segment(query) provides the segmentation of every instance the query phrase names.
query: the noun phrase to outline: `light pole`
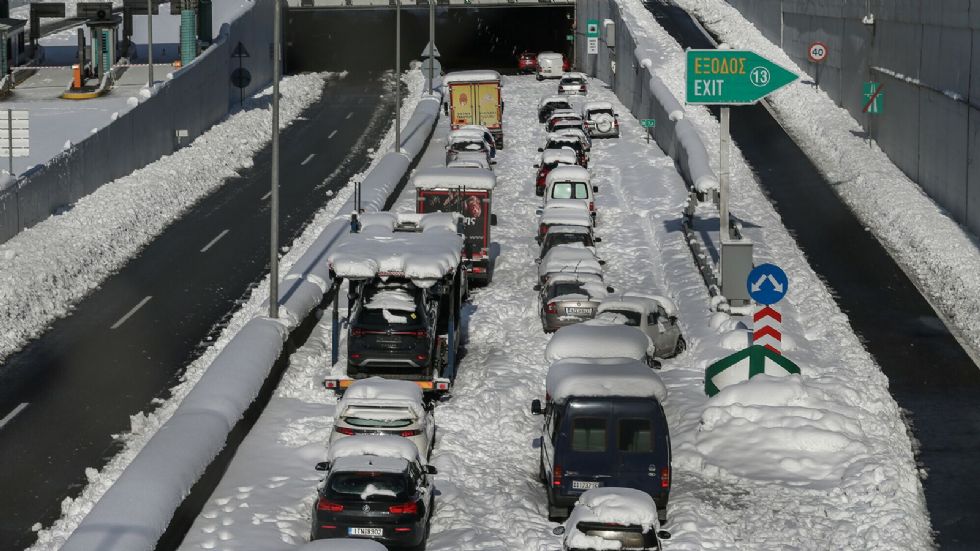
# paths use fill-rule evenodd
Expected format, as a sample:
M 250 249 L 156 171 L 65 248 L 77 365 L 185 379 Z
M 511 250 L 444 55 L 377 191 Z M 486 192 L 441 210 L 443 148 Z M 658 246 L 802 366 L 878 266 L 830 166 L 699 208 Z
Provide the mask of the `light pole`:
M 400 0 L 396 0 L 396 38 L 395 76 L 395 92 L 396 96 L 395 123 L 395 151 L 399 152 L 401 148 L 400 131 L 400 109 L 401 105 L 400 90 L 400 21 Z
M 152 30 L 153 0 L 147 0 L 147 15 L 148 51 L 148 88 L 152 88 L 154 80 L 153 67 L 153 50 Z
M 428 77 L 429 75 L 428 86 L 428 93 L 430 96 L 433 92 L 433 88 L 432 79 L 433 81 L 435 47 L 434 43 L 435 33 L 435 0 L 429 0 L 429 39 L 429 58 L 428 62 L 429 66 Z
M 273 0 L 274 7 L 273 22 L 273 86 L 272 109 L 272 142 L 270 217 L 271 226 L 270 247 L 270 280 L 269 317 L 278 319 L 278 248 L 279 170 L 279 83 L 281 75 L 281 35 L 280 23 L 281 13 L 280 0 Z

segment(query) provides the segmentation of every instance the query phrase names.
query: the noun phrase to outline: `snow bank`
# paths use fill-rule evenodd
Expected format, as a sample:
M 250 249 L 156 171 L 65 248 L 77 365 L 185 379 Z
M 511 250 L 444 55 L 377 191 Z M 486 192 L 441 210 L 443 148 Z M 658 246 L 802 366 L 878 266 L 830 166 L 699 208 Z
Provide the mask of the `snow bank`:
M 571 397 L 650 397 L 662 402 L 667 398 L 667 389 L 660 377 L 642 362 L 628 358 L 569 358 L 552 363 L 548 370 L 546 380 L 546 391 L 549 400 L 560 403 Z
M 545 350 L 544 357 L 549 363 L 568 358 L 602 358 L 617 357 L 630 358 L 640 361 L 645 361 L 650 341 L 645 334 L 637 328 L 623 325 L 602 325 L 585 322 L 564 327 L 558 330 L 550 340 Z
M 652 529 L 658 529 L 659 525 L 655 502 L 649 495 L 641 491 L 629 488 L 608 487 L 590 489 L 581 495 L 565 524 L 566 530 L 564 541 L 565 549 L 621 549 L 621 543 L 594 536 L 588 536 L 577 529 L 578 522 L 591 522 L 643 527 L 644 534 Z
M 332 443 L 328 451 L 328 460 L 332 462 L 342 458 L 358 457 L 366 455 L 398 459 L 413 462 L 419 459 L 418 450 L 414 443 L 408 439 L 400 436 L 388 435 L 357 435 L 340 439 Z

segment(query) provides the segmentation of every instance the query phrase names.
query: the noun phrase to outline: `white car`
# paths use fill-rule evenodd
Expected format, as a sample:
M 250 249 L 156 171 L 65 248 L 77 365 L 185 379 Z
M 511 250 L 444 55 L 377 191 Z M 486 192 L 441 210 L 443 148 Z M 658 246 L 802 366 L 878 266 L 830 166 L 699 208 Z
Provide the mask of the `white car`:
M 465 153 L 471 155 L 478 154 L 484 156 L 488 164 L 492 164 L 492 160 L 491 147 L 478 132 L 466 131 L 462 132 L 456 131 L 449 134 L 447 139 L 446 152 L 446 163 L 457 159 L 461 154 Z
M 565 60 L 563 54 L 552 52 L 540 52 L 537 57 L 537 68 L 536 77 L 538 81 L 548 78 L 559 78 L 564 74 L 565 64 Z
M 419 386 L 413 382 L 372 377 L 358 380 L 352 383 L 336 406 L 334 427 L 329 439 L 330 446 L 342 438 L 358 435 L 393 435 L 405 437 L 415 444 L 421 457 L 428 458 L 435 436 L 435 423 L 431 409 L 424 405 L 422 392 Z
M 566 73 L 561 76 L 558 87 L 558 94 L 587 94 L 587 77 L 582 73 Z
M 480 135 L 490 148 L 491 154 L 491 159 L 495 158 L 497 150 L 495 141 L 493 135 L 487 127 L 480 125 L 471 124 L 462 126 L 449 134 L 467 133 Z
M 562 537 L 562 549 L 587 551 L 613 549 L 644 551 L 658 551 L 662 549 L 660 540 L 670 539 L 671 533 L 660 528 L 656 505 L 652 497 L 646 493 L 633 488 L 601 487 L 588 490 L 579 497 L 570 515 L 563 525 L 556 527 L 553 533 Z
M 682 335 L 677 322 L 677 309 L 672 300 L 662 296 L 628 292 L 608 297 L 601 302 L 597 310 L 594 322 L 604 322 L 621 324 L 636 327 L 646 334 L 654 348 L 654 356 L 661 358 L 668 358 L 678 355 L 686 349 L 686 342 Z
M 550 171 L 545 179 L 544 206 L 555 200 L 577 200 L 586 204 L 591 217 L 595 220 L 596 214 L 594 193 L 598 192 L 598 187 L 591 185 L 589 171 L 579 166 L 558 166 Z
M 591 101 L 585 103 L 582 109 L 582 116 L 586 123 L 591 137 L 614 138 L 618 138 L 620 134 L 618 116 L 614 111 L 613 105 L 609 102 L 601 101 Z

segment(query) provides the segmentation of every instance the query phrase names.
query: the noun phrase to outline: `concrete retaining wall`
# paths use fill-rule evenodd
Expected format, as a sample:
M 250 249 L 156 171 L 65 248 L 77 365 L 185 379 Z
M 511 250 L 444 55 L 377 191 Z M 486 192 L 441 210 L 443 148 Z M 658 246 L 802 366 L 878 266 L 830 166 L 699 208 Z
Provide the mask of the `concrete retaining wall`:
M 272 37 L 272 0 L 256 0 L 230 23 L 223 25 L 214 44 L 192 63 L 175 73 L 173 79 L 163 82 L 154 96 L 121 116 L 113 122 L 43 165 L 21 176 L 17 184 L 0 192 L 0 244 L 24 229 L 42 221 L 58 209 L 66 207 L 105 184 L 172 153 L 178 147 L 177 130 L 187 130 L 188 138 L 182 138 L 183 145 L 197 137 L 226 115 L 230 107 L 239 101 L 239 89 L 231 85 L 230 74 L 240 63 L 231 55 L 240 41 L 251 56 L 242 60 L 242 66 L 251 72 L 252 79 L 244 94 L 251 95 L 271 82 L 271 58 L 269 53 Z
M 807 60 L 807 47 L 816 40 L 829 46 L 829 59 L 819 67 L 819 86 L 868 130 L 891 159 L 959 222 L 980 234 L 980 2 L 964 0 L 876 0 L 856 2 L 852 0 L 727 0 L 814 78 L 817 68 Z M 863 113 L 863 83 L 872 81 L 884 84 L 883 114 L 870 117 Z M 874 26 L 861 23 L 869 7 L 874 17 Z

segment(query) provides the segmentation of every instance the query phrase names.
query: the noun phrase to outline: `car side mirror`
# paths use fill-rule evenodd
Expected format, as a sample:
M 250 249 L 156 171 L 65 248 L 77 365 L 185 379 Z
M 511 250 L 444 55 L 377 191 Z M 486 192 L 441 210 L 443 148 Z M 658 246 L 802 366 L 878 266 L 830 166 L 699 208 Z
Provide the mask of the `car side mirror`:
M 602 260 L 598 260 L 598 264 L 601 266 L 602 266 L 606 265 L 606 261 Z
M 608 293 L 615 293 L 615 289 L 611 286 L 607 286 L 607 288 L 606 289 Z
M 535 164 L 534 163 L 533 168 L 540 168 L 540 164 Z
M 531 411 L 532 415 L 542 415 L 543 411 L 540 399 L 533 399 L 531 405 Z
M 541 262 L 541 258 L 538 258 L 533 261 L 537 264 L 540 264 Z
M 665 530 L 661 530 L 657 532 L 657 536 L 658 538 L 663 540 L 667 540 L 671 539 L 671 535 L 669 531 Z
M 592 240 L 596 243 L 598 243 L 602 242 L 602 239 L 600 237 L 596 237 Z
M 537 152 L 538 150 L 538 152 L 542 152 L 545 150 L 542 148 L 538 148 Z
M 542 288 L 543 287 L 539 284 L 535 284 L 533 287 L 533 290 L 537 292 L 540 292 Z
M 597 193 L 599 189 L 597 185 L 593 185 L 595 186 L 592 186 L 593 193 Z
M 425 468 L 426 474 L 433 475 L 439 474 L 438 473 L 438 471 L 436 467 L 432 465 L 426 465 Z
M 538 216 L 542 215 L 543 211 L 543 209 L 539 208 L 537 208 L 535 212 Z
M 329 462 L 320 462 L 315 465 L 315 470 L 318 471 L 327 471 L 329 468 Z
M 445 115 L 448 116 L 449 112 L 449 108 L 448 103 L 444 103 L 443 106 L 443 110 Z
M 490 225 L 492 226 L 496 226 L 497 224 L 497 218 L 496 214 L 491 214 L 490 219 Z
M 552 530 L 552 533 L 557 536 L 561 536 L 565 534 L 565 528 L 563 525 L 559 525 Z

